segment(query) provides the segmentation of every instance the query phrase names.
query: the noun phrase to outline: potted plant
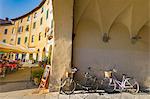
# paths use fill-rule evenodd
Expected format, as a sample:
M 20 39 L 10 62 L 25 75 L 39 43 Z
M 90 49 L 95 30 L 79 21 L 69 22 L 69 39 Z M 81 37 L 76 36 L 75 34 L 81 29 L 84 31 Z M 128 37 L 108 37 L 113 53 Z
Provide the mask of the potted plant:
M 40 83 L 40 81 L 42 77 L 44 70 L 45 69 L 38 69 L 40 70 L 36 70 L 32 71 L 32 78 L 34 79 L 32 79 L 35 85 L 39 85 Z

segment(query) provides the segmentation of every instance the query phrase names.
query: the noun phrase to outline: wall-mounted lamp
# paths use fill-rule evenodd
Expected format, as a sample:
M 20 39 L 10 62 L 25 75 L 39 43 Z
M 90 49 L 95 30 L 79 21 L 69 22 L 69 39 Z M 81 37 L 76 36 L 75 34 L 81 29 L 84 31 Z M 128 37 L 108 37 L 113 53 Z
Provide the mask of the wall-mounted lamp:
M 131 41 L 133 44 L 137 42 L 139 40 L 143 38 L 138 35 L 136 35 L 131 37 Z
M 52 35 L 47 35 L 48 40 L 50 40 L 54 37 Z
M 107 43 L 110 39 L 110 38 L 107 33 L 104 33 L 103 36 L 103 42 Z

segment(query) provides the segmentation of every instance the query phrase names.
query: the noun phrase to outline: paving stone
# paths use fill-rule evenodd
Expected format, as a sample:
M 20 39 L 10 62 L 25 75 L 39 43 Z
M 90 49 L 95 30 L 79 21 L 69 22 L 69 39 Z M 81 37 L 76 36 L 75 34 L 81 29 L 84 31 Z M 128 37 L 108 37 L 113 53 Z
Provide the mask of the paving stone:
M 59 94 L 58 97 L 58 99 L 69 99 L 69 95 L 65 95 Z
M 98 96 L 97 99 L 111 99 L 111 97 L 105 96 Z
M 106 94 L 100 95 L 96 98 L 98 99 L 111 99 L 111 98 L 110 94 L 104 93 Z
M 135 99 L 135 95 L 133 95 L 129 93 L 122 93 L 121 95 L 121 99 Z
M 69 99 L 81 99 L 83 98 L 79 96 L 72 94 L 74 95 L 69 95 Z
M 91 93 L 85 98 L 88 99 L 97 99 L 99 95 L 97 94 L 99 93 Z
M 88 99 L 86 98 L 90 95 L 87 93 L 76 92 L 68 97 L 70 98 L 68 99 Z
M 48 93 L 47 95 L 46 93 L 45 99 L 58 99 L 59 98 L 58 95 L 60 94 L 56 93 Z
M 41 94 L 43 95 L 29 95 L 23 96 L 23 98 L 21 99 L 45 99 L 45 94 Z
M 137 95 L 136 94 L 135 99 L 150 99 L 150 95 Z
M 31 89 L 33 90 L 28 90 L 16 91 L 12 92 L 0 93 L 0 99 L 150 99 L 150 95 L 148 94 L 142 93 L 134 95 L 129 93 L 125 93 L 109 94 L 105 93 L 102 95 L 98 93 L 83 93 L 83 91 L 76 91 L 74 94 L 70 95 L 64 95 L 60 94 L 57 92 L 50 93 L 46 94 L 33 94 L 31 93 L 35 90 Z
M 118 93 L 116 94 L 110 94 L 110 98 L 113 99 L 121 99 L 122 95 L 123 94 Z
M 0 96 L 0 99 L 3 99 L 7 96 Z
M 22 99 L 22 96 L 7 96 L 3 98 L 0 98 L 1 99 Z

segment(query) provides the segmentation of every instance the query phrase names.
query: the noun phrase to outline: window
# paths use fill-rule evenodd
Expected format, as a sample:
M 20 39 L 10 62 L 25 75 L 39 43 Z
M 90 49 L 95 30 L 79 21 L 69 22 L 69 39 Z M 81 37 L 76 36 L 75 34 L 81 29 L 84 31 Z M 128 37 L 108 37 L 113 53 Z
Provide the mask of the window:
M 18 32 L 23 32 L 23 26 L 21 26 L 18 28 Z
M 34 13 L 34 18 L 38 17 L 37 16 L 37 12 Z
M 28 16 L 27 21 L 30 21 L 30 16 Z
M 43 13 L 44 9 L 42 6 L 41 13 Z
M 4 32 L 4 34 L 7 34 L 8 30 L 9 29 L 5 29 Z
M 17 44 L 19 45 L 21 40 L 21 38 L 19 36 Z
M 50 1 L 48 0 L 47 2 L 47 6 L 48 5 Z
M 23 25 L 21 28 L 21 32 L 23 32 Z
M 29 25 L 26 26 L 26 31 L 29 31 Z
M 24 43 L 28 42 L 27 41 L 27 37 L 25 37 L 25 39 Z
M 14 39 L 13 38 L 9 41 L 13 41 Z
M 34 22 L 33 25 L 33 29 L 37 28 L 36 27 L 36 22 Z
M 45 39 L 47 34 L 45 31 Z
M 49 8 L 46 13 L 46 19 L 48 19 L 49 13 Z
M 40 20 L 40 24 L 41 26 L 43 22 L 43 18 L 41 18 Z
M 34 35 L 32 35 L 32 39 L 31 42 L 34 42 Z
M 51 21 L 51 28 L 53 28 L 53 18 Z
M 4 38 L 3 43 L 6 43 L 6 39 L 5 40 Z
M 21 19 L 20 21 L 22 24 L 23 19 Z
M 39 33 L 39 42 L 41 39 L 41 33 Z
M 12 28 L 12 35 L 14 32 L 14 28 Z

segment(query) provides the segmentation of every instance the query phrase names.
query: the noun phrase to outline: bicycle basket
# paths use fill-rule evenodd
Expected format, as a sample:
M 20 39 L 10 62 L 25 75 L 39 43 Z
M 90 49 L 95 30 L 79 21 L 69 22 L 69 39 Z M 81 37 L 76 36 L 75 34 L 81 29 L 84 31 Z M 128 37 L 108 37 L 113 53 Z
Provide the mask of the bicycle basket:
M 112 76 L 112 71 L 104 71 L 104 76 L 107 78 L 111 78 Z

